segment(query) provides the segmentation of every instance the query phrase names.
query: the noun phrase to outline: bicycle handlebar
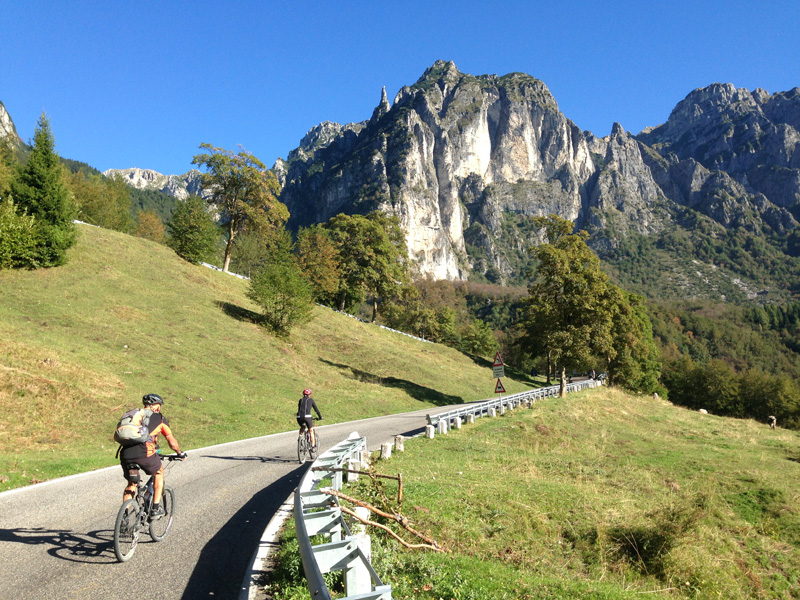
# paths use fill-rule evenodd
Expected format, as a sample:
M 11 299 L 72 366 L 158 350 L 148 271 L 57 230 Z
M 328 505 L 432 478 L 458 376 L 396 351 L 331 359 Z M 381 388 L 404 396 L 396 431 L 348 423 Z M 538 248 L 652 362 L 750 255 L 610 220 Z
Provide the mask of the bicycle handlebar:
M 180 460 L 184 460 L 187 456 L 187 452 L 183 452 L 179 454 L 160 455 L 161 459 L 166 459 L 170 461 Z

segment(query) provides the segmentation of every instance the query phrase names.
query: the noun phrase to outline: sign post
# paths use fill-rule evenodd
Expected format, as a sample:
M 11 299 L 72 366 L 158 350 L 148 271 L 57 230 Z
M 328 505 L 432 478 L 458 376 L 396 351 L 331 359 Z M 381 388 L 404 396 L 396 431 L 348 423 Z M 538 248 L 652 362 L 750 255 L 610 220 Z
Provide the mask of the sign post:
M 493 364 L 493 377 L 498 379 L 504 377 L 504 364 L 500 355 L 499 350 L 495 356 Z
M 500 355 L 499 350 L 495 356 L 493 364 L 493 377 L 497 379 L 495 389 L 495 393 L 501 394 L 502 399 L 502 393 L 505 393 L 505 389 L 501 381 L 501 378 L 504 377 L 504 364 Z

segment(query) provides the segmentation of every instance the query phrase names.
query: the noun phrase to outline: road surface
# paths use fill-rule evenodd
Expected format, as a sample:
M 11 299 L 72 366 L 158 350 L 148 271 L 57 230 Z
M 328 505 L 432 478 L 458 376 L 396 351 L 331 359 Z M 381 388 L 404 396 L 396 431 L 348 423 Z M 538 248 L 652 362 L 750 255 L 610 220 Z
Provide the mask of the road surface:
M 169 463 L 166 480 L 175 490 L 177 510 L 173 529 L 164 541 L 156 544 L 145 534 L 130 562 L 118 563 L 113 550 L 113 527 L 125 483 L 118 466 L 40 484 L 0 494 L 0 598 L 19 600 L 101 599 L 106 600 L 236 598 L 258 542 L 271 517 L 297 485 L 308 464 L 300 467 L 296 458 L 296 432 L 288 432 L 190 451 L 188 461 Z M 424 431 L 426 413 L 447 411 L 450 406 L 341 424 L 319 426 L 322 451 L 356 431 L 366 438 L 371 451 L 399 434 L 410 435 Z

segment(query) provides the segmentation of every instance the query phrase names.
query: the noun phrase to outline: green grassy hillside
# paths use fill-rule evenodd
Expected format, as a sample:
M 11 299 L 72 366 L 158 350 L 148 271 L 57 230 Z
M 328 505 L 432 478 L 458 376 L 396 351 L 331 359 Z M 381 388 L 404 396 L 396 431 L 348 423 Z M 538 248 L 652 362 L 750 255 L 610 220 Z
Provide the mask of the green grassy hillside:
M 276 339 L 252 322 L 256 308 L 246 297 L 247 281 L 206 268 L 186 263 L 167 248 L 142 239 L 99 228 L 79 226 L 80 239 L 63 267 L 33 271 L 0 271 L 0 490 L 115 463 L 112 432 L 123 410 L 139 405 L 143 393 L 159 393 L 165 397 L 165 410 L 184 449 L 293 429 L 297 398 L 304 387 L 311 387 L 327 423 L 492 397 L 494 388 L 490 362 L 474 360 L 448 347 L 417 341 L 317 306 L 312 322 L 295 330 L 289 339 Z M 531 383 L 506 378 L 504 384 L 509 393 L 525 390 Z
M 384 581 L 391 584 L 393 599 L 597 599 L 614 600 L 642 598 L 751 600 L 765 598 L 800 599 L 800 434 L 753 421 L 716 417 L 677 407 L 662 399 L 629 395 L 614 389 L 602 388 L 536 402 L 530 410 L 518 409 L 497 419 L 484 418 L 444 436 L 406 440 L 405 451 L 373 465 L 378 473 L 403 476 L 402 512 L 413 528 L 435 539 L 447 552 L 407 551 L 380 529 L 371 528 L 374 567 Z M 278 600 L 308 598 L 308 590 L 298 575 L 297 545 L 288 533 L 278 554 L 277 570 L 263 582 L 268 588 L 264 596 Z M 365 477 L 345 493 L 387 509 L 385 502 L 396 507 L 396 483 L 382 479 L 383 497 Z M 378 518 L 410 543 L 421 542 L 390 520 Z

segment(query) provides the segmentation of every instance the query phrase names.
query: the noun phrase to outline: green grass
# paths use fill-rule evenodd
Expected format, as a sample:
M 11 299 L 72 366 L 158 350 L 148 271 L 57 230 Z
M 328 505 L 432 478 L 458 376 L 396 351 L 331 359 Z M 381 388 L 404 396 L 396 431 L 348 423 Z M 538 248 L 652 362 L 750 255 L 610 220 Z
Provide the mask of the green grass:
M 313 320 L 286 339 L 276 339 L 254 323 L 256 307 L 246 298 L 247 282 L 207 268 L 186 263 L 167 248 L 142 239 L 95 227 L 79 226 L 79 242 L 70 252 L 67 266 L 35 271 L 0 271 L 0 490 L 114 464 L 113 429 L 121 413 L 140 404 L 143 393 L 158 393 L 166 398 L 165 411 L 185 449 L 293 429 L 296 404 L 302 389 L 311 387 L 326 421 L 330 423 L 492 397 L 491 361 L 473 359 L 442 345 L 423 343 L 316 306 Z M 503 382 L 510 393 L 527 389 L 532 383 L 508 378 Z
M 800 434 L 749 421 L 720 418 L 678 408 L 663 400 L 633 396 L 605 388 L 539 402 L 530 410 L 520 409 L 496 419 L 485 418 L 433 440 L 419 438 L 405 441 L 405 451 L 375 464 L 376 472 L 404 476 L 403 515 L 449 551 L 444 554 L 405 550 L 379 531 L 372 531 L 375 569 L 384 581 L 392 584 L 392 598 L 405 599 L 679 598 L 712 599 L 800 598 Z M 269 582 L 271 599 L 301 598 L 292 594 L 290 542 Z M 375 503 L 376 495 L 364 479 L 346 492 Z M 395 488 L 389 482 L 382 484 L 389 499 L 395 497 Z

